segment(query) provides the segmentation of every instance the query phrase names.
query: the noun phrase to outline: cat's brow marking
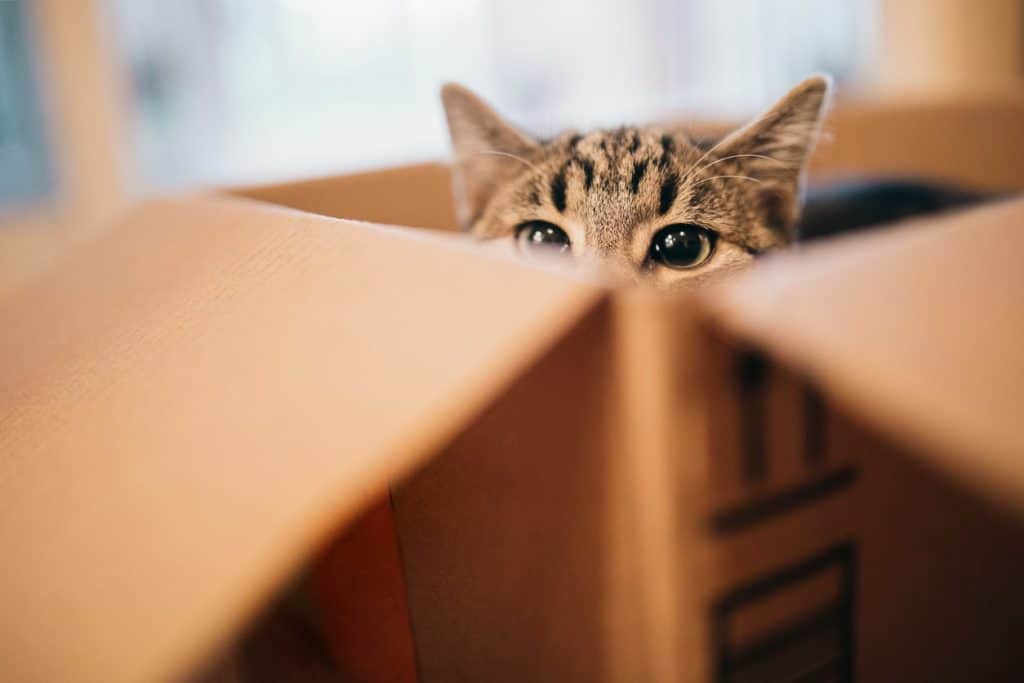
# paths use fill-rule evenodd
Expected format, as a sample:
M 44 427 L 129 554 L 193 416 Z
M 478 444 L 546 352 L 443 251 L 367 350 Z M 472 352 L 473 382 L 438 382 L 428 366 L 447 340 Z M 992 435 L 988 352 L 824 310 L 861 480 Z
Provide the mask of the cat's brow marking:
M 566 168 L 564 165 L 552 179 L 550 185 L 550 190 L 552 202 L 557 210 L 561 213 L 566 209 L 566 180 L 565 176 Z
M 678 191 L 679 177 L 674 173 L 670 173 L 663 181 L 660 191 L 659 204 L 658 211 L 659 215 L 665 215 L 674 204 Z
M 666 168 L 670 161 L 675 149 L 675 143 L 671 136 L 667 134 L 661 136 L 660 142 L 662 149 L 662 153 L 658 163 L 659 167 Z
M 706 186 L 694 185 L 696 186 L 692 186 L 689 201 L 690 207 L 696 207 L 702 204 L 705 200 L 710 191 L 710 187 Z
M 584 174 L 584 181 L 585 189 L 589 191 L 592 187 L 594 172 L 594 165 L 592 161 L 586 158 L 580 157 L 574 157 L 571 161 L 580 166 Z
M 635 195 L 639 193 L 639 186 L 647 170 L 648 161 L 642 160 L 635 163 L 632 174 L 630 184 L 631 192 Z
M 537 184 L 533 183 L 529 188 L 527 196 L 527 201 L 532 204 L 537 206 L 541 206 L 540 190 Z

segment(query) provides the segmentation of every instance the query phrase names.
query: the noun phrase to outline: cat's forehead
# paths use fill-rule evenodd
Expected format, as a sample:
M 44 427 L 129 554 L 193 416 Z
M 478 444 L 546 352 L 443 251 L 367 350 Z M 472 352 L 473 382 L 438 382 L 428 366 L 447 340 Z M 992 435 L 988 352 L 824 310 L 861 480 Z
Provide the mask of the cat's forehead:
M 585 133 L 567 132 L 543 144 L 544 153 L 526 183 L 525 204 L 542 204 L 553 208 L 560 221 L 575 221 L 584 226 L 588 243 L 602 250 L 614 250 L 627 240 L 638 225 L 658 220 L 670 211 L 686 184 L 686 170 L 694 167 L 706 150 L 702 150 L 683 133 L 650 127 L 621 127 L 613 129 L 593 130 Z
M 703 152 L 698 143 L 682 132 L 653 127 L 638 127 L 623 126 L 613 129 L 597 129 L 582 133 L 576 132 L 563 133 L 546 144 L 547 151 L 553 155 L 574 155 L 597 166 L 616 167 L 619 162 L 645 159 L 660 162 L 663 166 L 676 161 L 699 157 Z

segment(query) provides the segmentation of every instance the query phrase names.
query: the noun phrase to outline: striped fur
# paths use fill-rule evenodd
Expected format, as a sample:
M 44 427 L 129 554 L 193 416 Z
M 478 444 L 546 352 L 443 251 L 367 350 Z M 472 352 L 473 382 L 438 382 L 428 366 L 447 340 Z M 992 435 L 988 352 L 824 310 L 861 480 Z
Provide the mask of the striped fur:
M 465 229 L 484 239 L 507 238 L 527 221 L 542 220 L 557 225 L 569 235 L 575 257 L 600 261 L 619 273 L 660 286 L 692 285 L 743 266 L 755 255 L 791 243 L 799 213 L 804 167 L 818 136 L 831 87 L 828 78 L 813 77 L 803 81 L 752 123 L 712 143 L 695 138 L 678 128 L 653 126 L 625 127 L 581 133 L 570 131 L 545 141 L 531 137 L 506 122 L 485 103 L 463 87 L 449 83 L 441 90 L 455 153 L 453 173 L 459 219 Z M 707 263 L 690 271 L 653 267 L 648 257 L 652 235 L 663 226 L 681 223 L 701 225 L 717 234 L 715 252 Z

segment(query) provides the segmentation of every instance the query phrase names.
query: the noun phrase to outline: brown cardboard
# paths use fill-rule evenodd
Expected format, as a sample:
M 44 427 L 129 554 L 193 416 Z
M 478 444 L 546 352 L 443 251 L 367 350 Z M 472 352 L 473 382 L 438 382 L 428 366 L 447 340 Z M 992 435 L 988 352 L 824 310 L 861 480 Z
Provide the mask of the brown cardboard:
M 80 252 L 57 273 L 4 304 L 0 353 L 5 381 L 0 388 L 3 574 L 0 652 L 4 680 L 152 680 L 189 667 L 250 616 L 309 552 L 397 478 L 424 460 L 594 304 L 600 293 L 593 286 L 466 249 L 459 238 L 409 234 L 224 199 L 144 204 L 101 241 Z
M 0 678 L 15 680 L 167 680 L 192 672 L 243 629 L 297 570 L 391 489 L 393 502 L 370 541 L 395 540 L 352 558 L 400 565 L 419 680 L 742 680 L 774 667 L 820 666 L 816 673 L 874 680 L 1013 680 L 1023 600 L 1014 583 L 1022 568 L 1023 446 L 1012 422 L 1020 402 L 1021 276 L 1018 202 L 827 244 L 766 261 L 722 289 L 695 298 L 611 290 L 557 269 L 528 265 L 455 236 L 337 220 L 267 205 L 442 229 L 453 227 L 445 169 L 429 165 L 234 192 L 250 198 L 194 198 L 143 204 L 106 236 L 0 306 L 0 542 L 5 564 L 0 589 Z M 915 168 L 1000 187 L 1021 161 L 987 143 L 905 158 L 865 141 L 886 126 L 881 113 L 829 168 Z M 956 114 L 921 129 L 938 141 L 965 120 Z M 252 635 L 258 652 L 278 647 L 271 624 Z M 1003 161 L 977 172 L 978 153 Z M 1020 111 L 992 124 L 1016 130 Z
M 878 235 L 831 244 L 825 249 L 808 248 L 797 259 L 781 257 L 740 278 L 712 299 L 716 317 L 722 325 L 792 364 L 823 387 L 841 387 L 845 407 L 899 440 L 919 446 L 932 465 L 1013 505 L 1024 503 L 1024 435 L 1019 428 L 1020 409 L 1024 402 L 1024 365 L 1019 360 L 1024 331 L 1024 274 L 1014 254 L 1024 246 L 1024 233 L 1019 228 L 1024 201 L 1016 200 L 961 214 L 911 223 Z
M 418 474 L 397 488 L 393 496 L 421 680 L 681 680 L 697 680 L 705 662 L 687 654 L 704 649 L 702 623 L 682 618 L 692 612 L 699 558 L 694 552 L 676 556 L 676 547 L 699 551 L 691 521 L 699 498 L 689 494 L 702 482 L 700 461 L 680 462 L 679 432 L 687 436 L 683 443 L 700 443 L 700 422 L 694 402 L 680 392 L 694 373 L 674 361 L 689 336 L 682 304 L 641 293 L 625 293 L 600 308 Z
M 1019 369 L 1021 271 L 1013 259 L 1024 203 L 1014 202 L 782 258 L 703 299 L 708 331 L 699 335 L 686 321 L 691 301 L 645 303 L 642 295 L 620 299 L 614 316 L 595 319 L 584 343 L 569 338 L 394 496 L 421 680 L 783 680 L 800 673 L 868 680 L 1015 680 L 1016 635 L 1024 624 L 1024 598 L 1015 585 L 1024 566 L 1019 435 L 1012 424 L 1021 404 Z M 956 318 L 928 302 L 961 302 Z M 565 438 L 565 424 L 588 424 L 586 432 Z M 1007 245 L 1006 255 L 988 256 L 987 244 Z M 948 278 L 952 258 L 964 272 L 959 279 Z M 926 382 L 926 392 L 916 394 L 911 378 Z M 878 327 L 849 326 L 850 319 L 870 321 Z M 705 441 L 702 415 L 709 415 L 710 439 Z M 953 366 L 935 375 L 933 361 Z
M 318 625 L 319 638 L 329 656 L 325 658 L 353 680 L 386 680 L 395 683 L 417 680 L 417 664 L 401 557 L 390 497 L 385 495 L 362 514 L 358 522 L 343 530 L 313 562 L 309 574 L 307 603 L 313 610 L 312 621 Z M 314 632 L 313 643 L 318 641 Z
M 981 189 L 1011 190 L 1021 188 L 1024 175 L 1024 160 L 1018 152 L 1024 148 L 1024 92 L 997 95 L 969 95 L 953 100 L 921 96 L 899 100 L 864 100 L 840 104 L 825 123 L 825 140 L 818 147 L 810 165 L 812 177 L 850 174 L 920 176 Z
M 324 178 L 269 185 L 232 189 L 232 194 L 301 210 L 320 215 L 392 225 L 452 230 L 457 227 L 451 196 L 451 182 L 448 166 L 435 163 L 426 163 Z
M 1020 246 L 1024 203 L 1019 200 L 938 220 L 920 221 L 881 235 L 843 241 L 776 260 L 739 278 L 704 300 L 711 319 L 706 352 L 715 356 L 704 382 L 711 389 L 714 443 L 710 542 L 711 566 L 707 582 L 711 638 L 718 672 L 755 649 L 743 641 L 743 614 L 722 617 L 722 606 L 751 585 L 768 583 L 777 610 L 820 615 L 825 601 L 789 596 L 772 576 L 830 555 L 841 589 L 833 598 L 832 627 L 821 621 L 804 632 L 805 661 L 834 661 L 820 671 L 844 672 L 861 680 L 1019 680 L 1017 635 L 1024 624 L 1024 598 L 1016 579 L 1024 568 L 1024 529 L 1021 520 L 1024 445 L 1017 424 L 1024 395 L 1019 350 L 1024 334 L 1020 297 L 1024 276 L 1011 255 Z M 763 633 L 783 634 L 795 617 L 762 616 Z M 734 675 L 750 675 L 786 655 L 760 652 L 762 657 Z M 793 584 L 807 586 L 810 574 Z

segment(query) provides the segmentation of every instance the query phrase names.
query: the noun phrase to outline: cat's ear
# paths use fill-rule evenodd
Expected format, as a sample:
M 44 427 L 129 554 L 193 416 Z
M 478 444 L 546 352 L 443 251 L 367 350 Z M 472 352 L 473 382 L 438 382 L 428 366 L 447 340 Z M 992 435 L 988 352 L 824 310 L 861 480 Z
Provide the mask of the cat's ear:
M 780 230 L 789 231 L 794 224 L 800 208 L 804 171 L 820 132 L 830 101 L 832 86 L 831 79 L 825 76 L 814 76 L 805 80 L 791 90 L 772 107 L 747 125 L 726 137 L 714 149 L 717 158 L 736 155 L 735 160 L 739 168 L 739 173 L 756 180 L 760 204 L 767 224 Z
M 503 182 L 522 169 L 523 165 L 539 147 L 539 143 L 504 120 L 489 106 L 469 90 L 457 84 L 447 83 L 442 88 L 441 94 L 454 152 L 453 181 L 458 221 L 467 230 L 479 217 L 493 193 Z

